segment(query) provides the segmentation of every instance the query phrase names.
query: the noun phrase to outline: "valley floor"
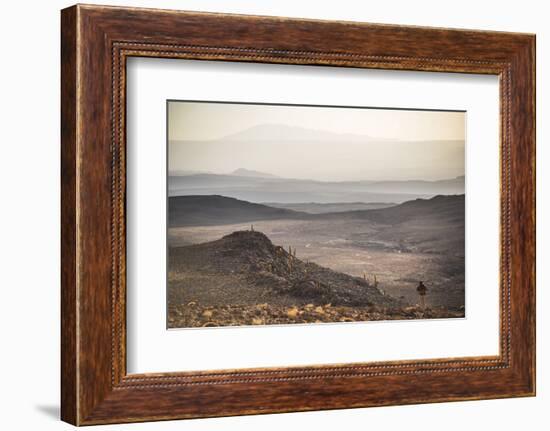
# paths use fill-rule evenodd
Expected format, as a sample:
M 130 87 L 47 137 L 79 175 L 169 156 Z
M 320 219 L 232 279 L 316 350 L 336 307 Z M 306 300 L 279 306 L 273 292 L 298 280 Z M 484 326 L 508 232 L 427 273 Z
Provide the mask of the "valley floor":
M 276 244 L 286 249 L 290 246 L 296 249 L 296 256 L 303 261 L 309 261 L 330 269 L 357 277 L 366 277 L 372 284 L 375 276 L 381 291 L 414 307 L 420 301 L 415 288 L 421 279 L 429 288 L 425 303 L 431 307 L 442 307 L 463 312 L 464 300 L 464 254 L 463 231 L 450 229 L 446 226 L 440 227 L 435 223 L 409 223 L 406 228 L 359 220 L 273 220 L 247 223 L 213 226 L 170 228 L 169 233 L 169 247 L 178 247 L 216 240 L 235 231 L 250 229 L 252 224 L 255 230 L 263 232 Z M 200 274 L 182 273 L 169 275 L 170 286 L 174 287 L 182 282 L 181 277 L 188 278 L 187 286 L 196 285 L 197 289 L 190 288 L 184 300 L 192 301 L 198 299 L 205 305 L 212 306 L 231 303 L 231 297 L 216 298 L 206 294 L 201 296 L 198 291 L 213 283 L 212 279 L 201 279 Z M 214 283 L 223 283 L 221 278 Z M 218 293 L 224 290 L 214 289 Z

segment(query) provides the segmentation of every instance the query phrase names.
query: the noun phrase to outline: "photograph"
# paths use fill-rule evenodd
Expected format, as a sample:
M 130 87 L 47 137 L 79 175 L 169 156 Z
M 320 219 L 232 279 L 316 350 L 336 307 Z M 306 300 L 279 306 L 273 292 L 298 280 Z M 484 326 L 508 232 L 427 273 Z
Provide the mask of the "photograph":
M 184 328 L 286 324 L 306 324 L 465 317 L 465 112 L 457 111 L 168 100 L 167 105 L 167 195 L 167 328 Z

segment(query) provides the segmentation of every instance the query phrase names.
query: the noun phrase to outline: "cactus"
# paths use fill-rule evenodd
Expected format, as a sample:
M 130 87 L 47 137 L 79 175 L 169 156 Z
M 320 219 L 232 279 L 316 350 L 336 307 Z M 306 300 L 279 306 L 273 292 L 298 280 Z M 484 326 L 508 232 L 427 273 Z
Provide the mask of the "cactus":
M 287 264 L 289 272 L 290 273 L 292 273 L 293 268 L 293 264 L 296 258 L 296 248 L 291 248 L 293 247 L 289 245 L 288 249 L 287 258 Z
M 362 277 L 365 282 L 370 285 L 370 284 L 367 273 L 366 271 L 363 271 L 363 273 Z M 373 276 L 373 285 L 376 289 L 378 286 L 378 282 L 377 277 L 374 273 Z
M 290 245 L 289 244 L 289 249 L 287 258 L 287 262 L 289 271 L 289 273 L 292 273 L 293 262 L 293 258 L 292 249 Z

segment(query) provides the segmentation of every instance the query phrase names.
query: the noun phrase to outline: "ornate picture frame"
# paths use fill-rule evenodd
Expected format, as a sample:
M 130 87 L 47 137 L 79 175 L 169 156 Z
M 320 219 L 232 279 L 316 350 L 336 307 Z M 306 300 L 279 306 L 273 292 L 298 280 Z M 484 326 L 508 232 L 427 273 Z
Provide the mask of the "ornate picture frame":
M 82 425 L 406 404 L 528 396 L 535 395 L 535 35 L 386 25 L 81 5 L 62 10 L 61 46 L 62 232 L 61 418 L 68 423 Z M 378 69 L 498 75 L 500 88 L 500 221 L 500 277 L 500 354 L 495 356 L 265 368 L 138 374 L 126 372 L 126 60 L 131 57 L 144 57 Z

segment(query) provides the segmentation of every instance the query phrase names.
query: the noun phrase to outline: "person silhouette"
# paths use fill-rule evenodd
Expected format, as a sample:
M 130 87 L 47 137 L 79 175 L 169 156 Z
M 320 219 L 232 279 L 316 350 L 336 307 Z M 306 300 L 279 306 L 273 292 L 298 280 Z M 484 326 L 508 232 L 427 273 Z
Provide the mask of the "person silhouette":
M 425 309 L 425 297 L 428 289 L 427 288 L 424 284 L 423 281 L 420 281 L 416 289 L 420 297 L 420 303 L 422 308 Z

